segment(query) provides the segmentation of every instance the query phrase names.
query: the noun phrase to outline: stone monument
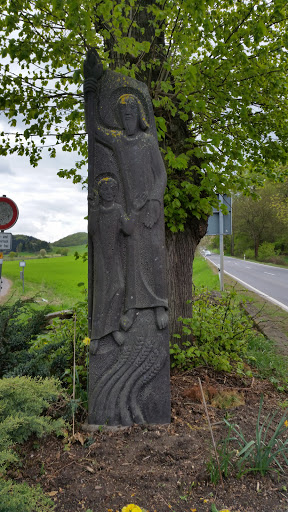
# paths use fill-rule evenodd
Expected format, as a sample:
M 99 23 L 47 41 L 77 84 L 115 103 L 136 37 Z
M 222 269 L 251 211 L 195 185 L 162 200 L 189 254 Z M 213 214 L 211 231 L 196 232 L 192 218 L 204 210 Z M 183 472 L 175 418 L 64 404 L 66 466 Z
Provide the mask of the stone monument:
M 88 424 L 103 425 L 161 424 L 170 422 L 170 406 L 168 308 L 165 263 L 165 243 L 163 197 L 166 184 L 166 172 L 159 149 L 152 104 L 146 84 L 113 71 L 105 70 L 95 49 L 90 49 L 84 63 L 84 89 L 86 124 L 88 135 L 88 287 L 90 347 Z

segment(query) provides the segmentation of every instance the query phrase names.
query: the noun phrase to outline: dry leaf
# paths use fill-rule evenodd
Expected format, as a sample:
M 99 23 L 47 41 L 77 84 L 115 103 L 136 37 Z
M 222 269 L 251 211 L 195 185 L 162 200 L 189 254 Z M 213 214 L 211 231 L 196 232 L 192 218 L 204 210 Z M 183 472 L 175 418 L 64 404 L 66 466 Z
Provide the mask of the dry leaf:
M 94 469 L 92 467 L 86 466 L 85 469 L 91 473 L 95 473 Z
M 82 446 L 83 446 L 85 442 L 85 438 L 80 432 L 76 432 L 74 435 L 73 437 L 72 435 L 71 442 L 79 441 Z

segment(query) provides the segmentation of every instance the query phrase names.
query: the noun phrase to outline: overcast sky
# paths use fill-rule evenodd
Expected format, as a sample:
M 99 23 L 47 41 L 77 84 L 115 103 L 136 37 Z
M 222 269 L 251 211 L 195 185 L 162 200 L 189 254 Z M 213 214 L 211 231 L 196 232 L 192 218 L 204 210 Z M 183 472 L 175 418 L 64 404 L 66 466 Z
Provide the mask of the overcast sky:
M 28 158 L 15 156 L 0 157 L 0 181 L 1 185 L 0 196 L 5 195 L 16 202 L 19 210 L 19 217 L 17 222 L 8 232 L 15 234 L 21 234 L 30 235 L 45 241 L 52 242 L 71 234 L 82 231 L 87 231 L 87 222 L 84 218 L 87 214 L 87 191 L 82 189 L 82 185 L 74 185 L 71 180 L 60 178 L 56 175 L 59 169 L 72 167 L 77 158 L 74 154 L 61 152 L 55 159 L 50 159 L 48 155 L 43 154 L 43 159 L 39 162 L 38 167 L 34 168 L 30 165 Z M 3 127 L 3 121 L 0 125 L 0 132 Z

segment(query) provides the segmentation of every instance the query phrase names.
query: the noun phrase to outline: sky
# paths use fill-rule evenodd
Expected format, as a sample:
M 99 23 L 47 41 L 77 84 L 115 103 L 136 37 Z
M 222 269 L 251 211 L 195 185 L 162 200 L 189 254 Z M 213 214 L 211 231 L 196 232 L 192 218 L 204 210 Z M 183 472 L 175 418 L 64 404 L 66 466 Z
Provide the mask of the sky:
M 73 184 L 72 180 L 57 177 L 57 173 L 61 168 L 68 169 L 72 168 L 80 157 L 75 153 L 63 152 L 57 148 L 57 155 L 55 159 L 49 157 L 47 149 L 42 151 L 42 159 L 35 168 L 31 166 L 28 157 L 20 157 L 16 155 L 0 156 L 0 196 L 5 195 L 11 199 L 17 204 L 19 212 L 18 220 L 14 226 L 6 231 L 13 234 L 23 234 L 35 237 L 44 241 L 53 242 L 77 232 L 87 232 L 87 221 L 85 217 L 87 213 L 87 190 L 83 190 L 81 184 Z M 17 129 L 11 128 L 5 115 L 1 111 L 0 120 L 0 132 L 24 132 L 25 124 L 21 121 L 21 116 L 17 116 Z M 9 63 L 11 71 L 24 74 L 29 71 L 22 70 L 17 63 L 11 64 L 8 57 L 1 60 L 1 64 Z M 14 136 L 11 136 L 11 141 L 14 142 Z
M 60 168 L 69 168 L 73 166 L 77 157 L 71 153 L 65 153 L 60 151 L 55 159 L 51 159 L 46 153 L 36 168 L 31 166 L 27 157 L 12 156 L 0 157 L 0 196 L 5 195 L 11 199 L 17 204 L 19 211 L 18 222 L 6 232 L 14 234 L 25 234 L 49 242 L 53 242 L 73 233 L 87 231 L 87 222 L 84 218 L 87 214 L 87 190 L 83 190 L 81 184 L 73 184 L 71 180 L 57 177 L 57 173 Z

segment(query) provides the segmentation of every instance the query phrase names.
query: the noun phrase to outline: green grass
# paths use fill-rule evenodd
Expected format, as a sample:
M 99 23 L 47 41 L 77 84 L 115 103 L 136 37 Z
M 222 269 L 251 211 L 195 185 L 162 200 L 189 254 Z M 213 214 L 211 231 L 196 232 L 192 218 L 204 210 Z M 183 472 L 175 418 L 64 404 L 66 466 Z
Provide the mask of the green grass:
M 256 336 L 252 340 L 251 338 L 246 356 L 248 362 L 256 368 L 262 378 L 267 378 L 281 391 L 288 391 L 288 358 L 280 355 L 276 352 L 274 342 L 265 338 L 262 336 Z
M 77 284 L 82 281 L 87 289 L 87 262 L 83 263 L 82 259 L 75 260 L 72 254 L 65 257 L 35 259 L 27 260 L 24 272 L 24 285 L 25 283 L 24 295 L 22 289 L 22 282 L 20 279 L 20 272 L 19 261 L 6 261 L 3 263 L 2 276 L 12 280 L 13 284 L 11 292 L 15 300 L 20 297 L 31 297 L 37 295 L 41 301 L 42 297 L 50 303 L 54 309 L 70 308 L 83 297 L 81 291 L 84 289 Z
M 193 283 L 196 288 L 204 287 L 209 290 L 220 290 L 219 278 L 218 274 L 217 269 L 210 267 L 205 259 L 201 256 L 197 255 L 194 259 L 193 266 Z

